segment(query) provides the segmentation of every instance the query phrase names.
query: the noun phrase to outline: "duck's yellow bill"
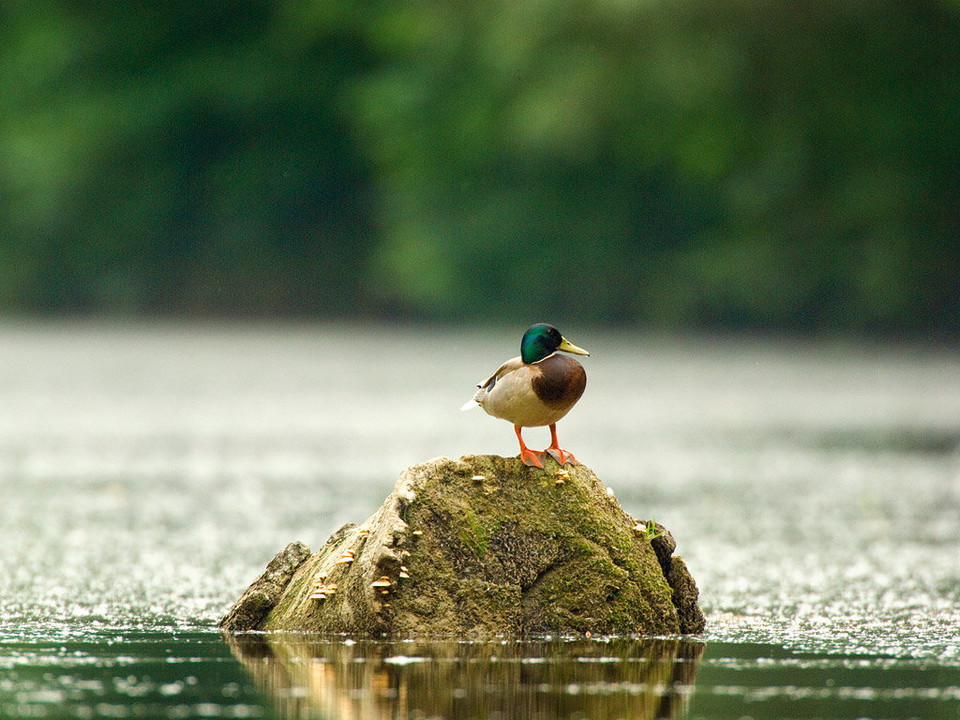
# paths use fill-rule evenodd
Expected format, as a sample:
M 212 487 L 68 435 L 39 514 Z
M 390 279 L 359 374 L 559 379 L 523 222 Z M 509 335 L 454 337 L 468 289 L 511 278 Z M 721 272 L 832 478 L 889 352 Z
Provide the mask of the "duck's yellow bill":
M 590 356 L 588 351 L 572 344 L 564 338 L 561 338 L 561 343 L 558 347 L 558 350 L 574 354 Z

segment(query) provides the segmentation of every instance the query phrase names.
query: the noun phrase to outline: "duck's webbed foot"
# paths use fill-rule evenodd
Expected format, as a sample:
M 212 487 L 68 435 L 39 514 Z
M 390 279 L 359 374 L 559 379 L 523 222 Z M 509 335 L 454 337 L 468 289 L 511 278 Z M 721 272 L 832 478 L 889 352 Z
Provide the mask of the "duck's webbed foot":
M 567 464 L 575 466 L 579 464 L 579 463 L 572 453 L 569 452 L 558 447 L 549 447 L 545 452 L 555 459 L 561 466 Z
M 533 467 L 544 468 L 544 453 L 533 451 L 529 449 L 522 449 L 520 453 L 520 459 L 526 466 Z
M 529 449 L 525 444 L 522 437 L 520 426 L 515 426 L 515 431 L 519 441 L 520 447 L 520 460 L 526 465 L 530 467 L 537 467 L 542 469 L 544 466 L 544 454 Z
M 559 447 L 556 430 L 556 424 L 550 425 L 551 437 L 551 445 L 544 451 L 556 460 L 561 465 L 569 464 L 575 466 L 579 464 L 573 454 Z

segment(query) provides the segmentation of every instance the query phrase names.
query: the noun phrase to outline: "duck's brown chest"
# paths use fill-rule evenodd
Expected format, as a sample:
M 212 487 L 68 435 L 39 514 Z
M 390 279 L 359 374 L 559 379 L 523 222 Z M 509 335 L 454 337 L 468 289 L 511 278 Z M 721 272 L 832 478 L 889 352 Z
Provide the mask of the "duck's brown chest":
M 577 402 L 583 393 L 586 385 L 586 374 L 580 363 L 573 359 L 562 355 L 553 355 L 533 365 L 536 370 L 532 383 L 534 391 L 538 398 L 546 404 L 557 408 L 570 407 Z

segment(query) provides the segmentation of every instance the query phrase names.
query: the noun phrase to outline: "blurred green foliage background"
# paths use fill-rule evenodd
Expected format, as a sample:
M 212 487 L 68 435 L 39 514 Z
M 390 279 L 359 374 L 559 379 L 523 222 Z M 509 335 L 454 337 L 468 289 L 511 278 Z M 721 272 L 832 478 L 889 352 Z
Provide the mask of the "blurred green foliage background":
M 8 315 L 86 314 L 116 316 L 384 318 L 523 322 L 551 318 L 656 328 L 858 333 L 939 338 L 960 336 L 960 0 L 767 3 L 756 0 L 369 0 L 171 0 L 161 3 L 2 0 L 0 12 L 0 310 Z

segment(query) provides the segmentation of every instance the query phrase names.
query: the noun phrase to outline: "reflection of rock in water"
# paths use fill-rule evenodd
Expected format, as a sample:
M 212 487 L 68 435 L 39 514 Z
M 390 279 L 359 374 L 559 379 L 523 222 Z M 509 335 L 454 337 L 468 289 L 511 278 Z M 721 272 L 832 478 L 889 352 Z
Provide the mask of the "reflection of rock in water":
M 281 717 L 341 720 L 376 720 L 401 717 L 448 718 L 472 717 L 535 718 L 539 719 L 588 717 L 671 718 L 683 715 L 704 644 L 685 640 L 553 640 L 507 643 L 324 641 L 273 635 L 269 636 L 227 636 L 227 641 L 262 690 L 274 700 Z

